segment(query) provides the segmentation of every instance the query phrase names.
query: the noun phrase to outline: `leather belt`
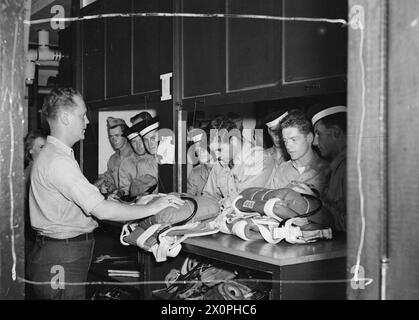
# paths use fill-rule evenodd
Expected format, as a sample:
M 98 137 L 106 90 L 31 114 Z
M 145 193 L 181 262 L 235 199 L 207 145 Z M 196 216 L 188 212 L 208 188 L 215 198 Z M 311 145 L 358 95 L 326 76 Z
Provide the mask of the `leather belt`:
M 37 239 L 41 240 L 42 241 L 47 241 L 66 242 L 81 241 L 85 241 L 94 239 L 94 235 L 93 232 L 88 233 L 82 234 L 81 235 L 71 238 L 63 239 L 53 238 L 43 235 L 37 235 Z

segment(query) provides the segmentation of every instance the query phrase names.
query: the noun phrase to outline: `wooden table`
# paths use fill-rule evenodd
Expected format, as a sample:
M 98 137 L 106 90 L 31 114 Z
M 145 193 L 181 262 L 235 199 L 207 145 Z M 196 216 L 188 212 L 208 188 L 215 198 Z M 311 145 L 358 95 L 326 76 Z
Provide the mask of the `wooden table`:
M 342 280 L 346 279 L 346 235 L 336 235 L 333 240 L 323 240 L 310 244 L 291 244 L 283 242 L 274 245 L 261 240 L 245 241 L 235 236 L 219 233 L 213 235 L 187 239 L 182 245 L 184 252 L 224 262 L 233 265 L 238 265 L 242 267 L 270 273 L 272 277 L 272 290 L 271 299 L 345 299 L 346 293 L 346 283 Z M 334 282 L 341 279 L 341 282 Z
M 274 245 L 261 240 L 245 241 L 233 235 L 218 233 L 213 235 L 186 239 L 182 244 L 182 250 L 178 257 L 169 259 L 165 262 L 157 263 L 151 253 L 138 249 L 138 255 L 144 282 L 144 294 L 141 298 L 148 299 L 152 298 L 151 292 L 156 289 L 165 287 L 164 284 L 152 284 L 156 281 L 162 281 L 167 273 L 173 268 L 180 269 L 185 257 L 191 255 L 224 263 L 233 267 L 238 266 L 248 269 L 266 273 L 272 281 L 271 299 L 277 300 L 282 299 L 346 299 L 346 284 L 344 280 L 348 277 L 346 273 L 346 236 L 342 234 L 335 234 L 333 240 L 323 240 L 310 244 L 290 244 L 283 241 Z M 113 226 L 114 240 L 119 242 L 120 223 L 105 223 L 109 226 Z

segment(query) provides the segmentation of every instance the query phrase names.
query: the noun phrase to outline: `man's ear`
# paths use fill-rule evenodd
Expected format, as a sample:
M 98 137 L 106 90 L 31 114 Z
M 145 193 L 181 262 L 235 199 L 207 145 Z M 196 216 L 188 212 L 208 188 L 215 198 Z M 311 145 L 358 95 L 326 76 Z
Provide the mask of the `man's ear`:
M 310 145 L 312 145 L 314 140 L 314 134 L 311 132 L 307 134 L 307 139 Z
M 59 114 L 59 121 L 66 126 L 69 125 L 70 121 L 69 117 L 70 117 L 69 113 L 64 111 Z

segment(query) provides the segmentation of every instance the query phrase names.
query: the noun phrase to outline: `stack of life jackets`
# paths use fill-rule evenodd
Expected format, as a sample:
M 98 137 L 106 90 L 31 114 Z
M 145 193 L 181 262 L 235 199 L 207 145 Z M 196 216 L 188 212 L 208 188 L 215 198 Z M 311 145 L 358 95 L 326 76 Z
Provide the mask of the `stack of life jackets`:
M 249 188 L 244 190 L 240 194 L 234 201 L 231 209 L 223 211 L 222 215 L 216 219 L 221 232 L 230 234 L 234 234 L 244 240 L 250 240 L 263 239 L 268 242 L 274 244 L 284 240 L 290 243 L 307 243 L 316 241 L 320 239 L 332 239 L 332 232 L 331 228 L 327 226 L 327 219 L 322 215 L 324 214 L 321 210 L 321 201 L 306 185 L 296 184 L 288 188 L 277 189 L 277 190 L 262 188 Z

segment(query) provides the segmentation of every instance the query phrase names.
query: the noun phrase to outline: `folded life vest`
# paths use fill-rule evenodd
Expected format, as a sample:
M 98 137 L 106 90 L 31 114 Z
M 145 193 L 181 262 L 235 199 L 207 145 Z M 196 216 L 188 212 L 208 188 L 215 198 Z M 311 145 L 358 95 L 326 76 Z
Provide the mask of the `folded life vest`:
M 233 234 L 244 240 L 255 240 L 262 239 L 269 243 L 274 244 L 278 243 L 283 240 L 290 243 L 308 243 L 316 241 L 320 239 L 332 239 L 332 232 L 331 228 L 325 228 L 320 225 L 312 223 L 306 218 L 299 217 L 287 219 L 274 218 L 257 213 L 236 212 L 231 209 L 223 212 L 215 221 L 215 223 L 222 233 Z
M 322 205 L 321 201 L 310 190 L 298 188 L 296 186 L 293 188 L 270 189 L 262 188 L 250 188 L 243 190 L 233 203 L 233 207 L 236 212 L 244 213 L 249 212 L 257 212 L 268 216 L 280 221 L 286 219 L 296 217 L 308 217 L 318 212 Z
M 216 233 L 218 229 L 214 228 L 210 221 L 214 217 L 218 215 L 219 211 L 219 206 L 217 201 L 206 197 L 180 197 L 185 199 L 185 204 L 179 208 L 168 208 L 164 209 L 155 215 L 147 218 L 123 225 L 120 240 L 123 245 L 135 245 L 147 251 L 152 252 L 155 257 L 157 262 L 165 261 L 169 257 L 174 257 L 178 255 L 181 249 L 181 242 L 188 238 Z M 149 203 L 156 200 L 155 195 L 151 195 L 142 202 Z

